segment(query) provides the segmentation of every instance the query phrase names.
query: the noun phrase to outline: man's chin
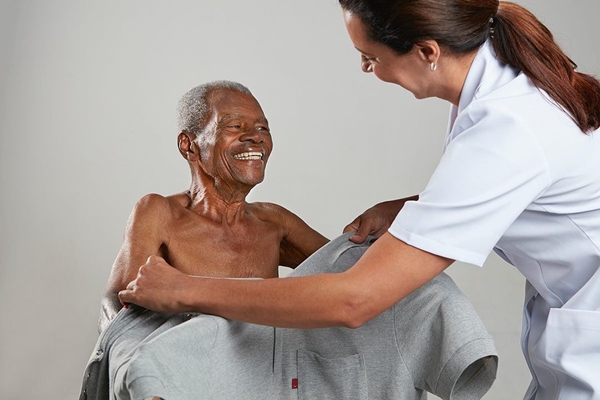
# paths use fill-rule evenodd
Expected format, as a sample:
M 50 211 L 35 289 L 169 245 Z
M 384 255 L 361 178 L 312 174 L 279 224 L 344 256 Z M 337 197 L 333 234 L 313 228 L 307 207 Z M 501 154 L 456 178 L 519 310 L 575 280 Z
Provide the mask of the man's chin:
M 263 175 L 257 176 L 249 176 L 247 175 L 242 177 L 242 176 L 238 177 L 237 181 L 245 185 L 253 187 L 257 185 L 263 181 L 264 179 L 264 173 Z

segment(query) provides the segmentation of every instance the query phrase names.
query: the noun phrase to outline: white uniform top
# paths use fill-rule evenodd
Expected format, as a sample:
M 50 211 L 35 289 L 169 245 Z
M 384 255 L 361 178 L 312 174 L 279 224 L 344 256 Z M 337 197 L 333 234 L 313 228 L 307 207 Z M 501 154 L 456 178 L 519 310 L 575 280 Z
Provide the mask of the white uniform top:
M 586 136 L 564 111 L 522 73 L 498 61 L 490 44 L 486 43 L 480 49 L 467 76 L 458 107 L 452 107 L 444 154 L 429 183 L 416 202 L 407 202 L 389 229 L 391 234 L 411 245 L 437 255 L 481 266 L 492 249 L 522 272 L 527 280 L 522 342 L 524 354 L 534 379 L 525 398 L 554 399 L 600 399 L 600 130 Z

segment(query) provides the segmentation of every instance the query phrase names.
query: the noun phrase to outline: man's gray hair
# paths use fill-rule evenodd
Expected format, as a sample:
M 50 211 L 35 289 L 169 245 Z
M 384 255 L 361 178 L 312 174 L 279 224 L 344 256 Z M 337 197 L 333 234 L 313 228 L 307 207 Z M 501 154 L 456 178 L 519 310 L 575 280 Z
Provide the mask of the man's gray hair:
M 224 80 L 219 80 L 206 83 L 193 88 L 183 95 L 178 104 L 177 113 L 177 120 L 179 132 L 186 130 L 198 134 L 205 128 L 206 119 L 210 108 L 208 102 L 209 94 L 216 90 L 225 89 L 233 90 L 242 93 L 252 95 L 249 89 L 241 84 L 236 82 Z

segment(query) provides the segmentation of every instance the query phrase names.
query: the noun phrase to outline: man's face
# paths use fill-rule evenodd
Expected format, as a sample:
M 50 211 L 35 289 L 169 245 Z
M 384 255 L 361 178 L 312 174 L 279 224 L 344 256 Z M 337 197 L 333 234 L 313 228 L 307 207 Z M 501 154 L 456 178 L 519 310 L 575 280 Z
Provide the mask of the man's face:
M 209 101 L 211 108 L 209 120 L 203 133 L 199 135 L 197 141 L 200 148 L 201 162 L 207 174 L 213 177 L 215 181 L 254 186 L 263 180 L 267 161 L 273 146 L 268 124 L 260 105 L 253 96 L 228 89 L 219 89 L 210 94 Z

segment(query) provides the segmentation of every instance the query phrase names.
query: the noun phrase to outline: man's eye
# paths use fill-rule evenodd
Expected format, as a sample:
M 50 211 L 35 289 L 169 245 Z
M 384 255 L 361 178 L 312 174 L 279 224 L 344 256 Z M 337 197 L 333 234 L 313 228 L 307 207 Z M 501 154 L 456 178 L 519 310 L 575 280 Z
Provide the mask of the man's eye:
M 228 128 L 235 129 L 241 129 L 241 125 L 239 124 L 231 124 L 233 125 L 228 125 Z
M 265 126 L 258 126 L 257 129 L 261 131 L 265 131 L 269 132 L 269 128 Z

